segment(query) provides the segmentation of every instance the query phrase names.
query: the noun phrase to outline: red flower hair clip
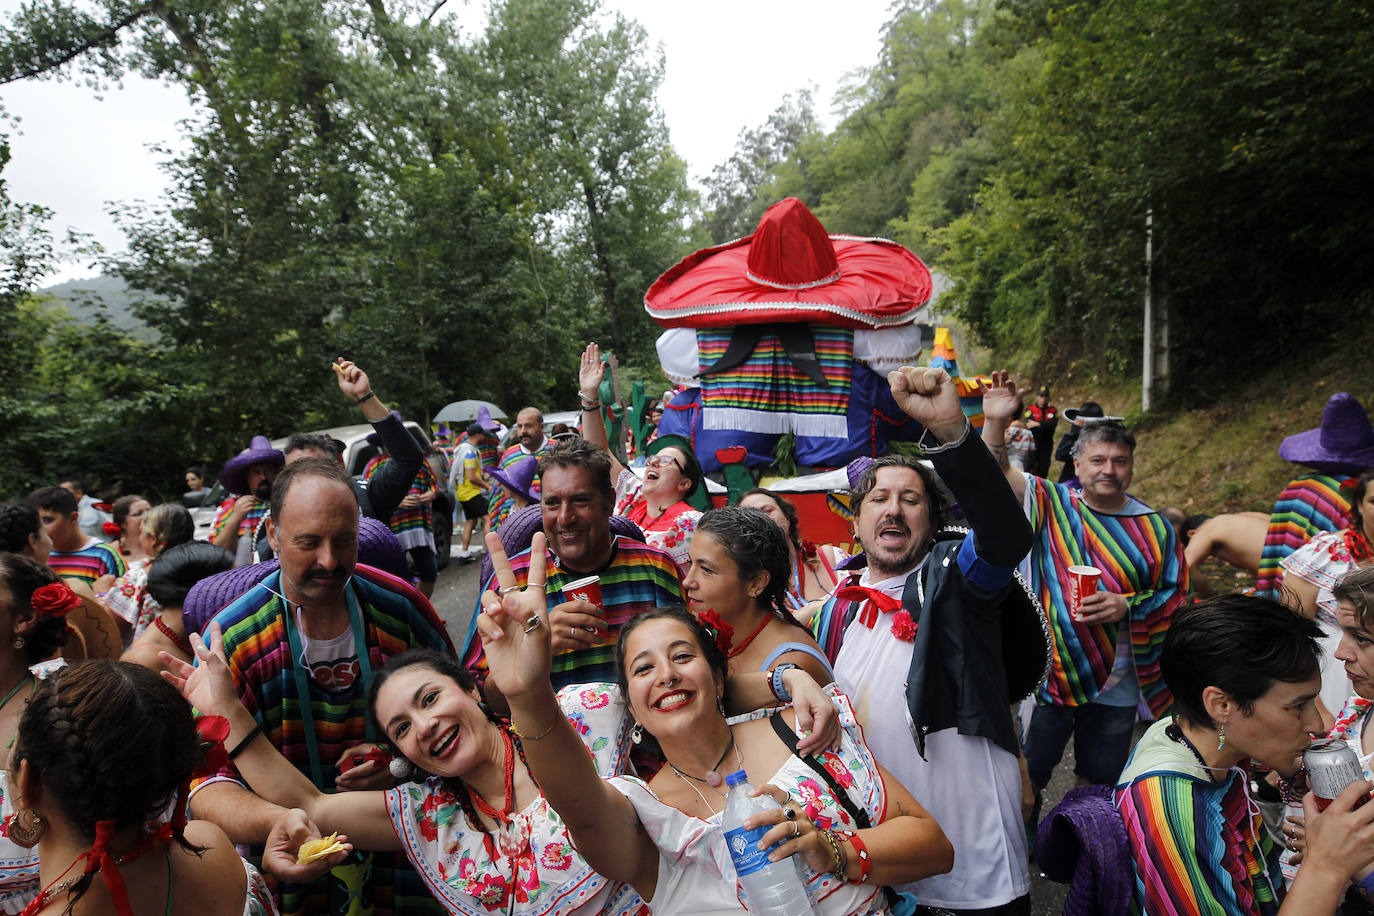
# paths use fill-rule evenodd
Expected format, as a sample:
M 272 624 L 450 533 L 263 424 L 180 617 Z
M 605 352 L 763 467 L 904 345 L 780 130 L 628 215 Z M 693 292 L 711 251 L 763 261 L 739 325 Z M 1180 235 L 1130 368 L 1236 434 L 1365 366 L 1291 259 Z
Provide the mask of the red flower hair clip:
M 228 753 L 223 743 L 230 733 L 230 726 L 226 718 L 221 716 L 198 716 L 195 721 L 197 737 L 196 763 L 191 776 L 196 779 L 212 776 L 223 768 L 229 761 Z
M 698 620 L 707 632 L 711 636 L 722 653 L 728 655 L 733 641 L 733 627 L 722 620 L 716 612 L 708 609 L 698 615 Z
M 81 599 L 65 582 L 54 582 L 42 586 L 34 591 L 30 600 L 30 606 L 39 617 L 64 617 L 70 612 L 81 606 Z
M 100 526 L 103 533 L 111 537 L 119 537 L 123 532 L 119 525 L 113 522 L 105 522 Z

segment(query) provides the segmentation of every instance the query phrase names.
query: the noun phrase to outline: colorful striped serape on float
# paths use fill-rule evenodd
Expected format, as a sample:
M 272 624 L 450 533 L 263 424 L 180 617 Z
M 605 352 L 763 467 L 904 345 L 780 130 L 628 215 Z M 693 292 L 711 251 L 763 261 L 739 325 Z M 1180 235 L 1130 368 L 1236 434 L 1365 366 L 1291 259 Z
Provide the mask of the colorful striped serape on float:
M 945 369 L 954 381 L 960 398 L 962 410 L 975 429 L 981 429 L 984 422 L 980 384 L 990 384 L 990 378 L 985 376 L 975 376 L 969 379 L 961 377 L 958 363 L 957 353 L 954 347 L 950 330 L 945 327 L 937 327 L 935 333 L 935 338 L 932 348 L 928 367 Z
M 1282 491 L 1272 511 L 1256 579 L 1256 595 L 1278 599 L 1283 577 L 1282 561 L 1316 534 L 1343 529 L 1350 525 L 1349 509 L 1356 478 L 1338 478 L 1327 475 L 1312 473 L 1294 479 Z
M 703 428 L 770 434 L 792 433 L 799 436 L 846 439 L 848 434 L 846 415 L 853 376 L 853 330 L 812 325 L 815 355 L 827 384 L 823 386 L 794 366 L 777 334 L 763 334 L 749 357 L 735 367 L 701 377 Z M 697 330 L 700 369 L 705 372 L 726 353 L 735 328 Z
M 1081 491 L 1027 474 L 1026 511 L 1037 538 L 1028 559 L 1033 583 L 1048 618 L 1054 639 L 1051 673 L 1036 694 L 1038 703 L 1075 706 L 1092 701 L 1107 683 L 1115 660 L 1119 624 L 1086 625 L 1071 619 L 1069 607 L 1069 566 L 1093 565 L 1102 571 L 1101 588 L 1126 596 L 1129 607 L 1130 634 L 1136 672 L 1141 692 L 1156 717 L 1164 715 L 1173 700 L 1161 676 L 1159 662 L 1163 641 L 1176 608 L 1184 602 L 1188 589 L 1188 568 L 1170 522 L 1133 498 L 1121 513 L 1112 515 L 1096 512 L 1083 500 Z

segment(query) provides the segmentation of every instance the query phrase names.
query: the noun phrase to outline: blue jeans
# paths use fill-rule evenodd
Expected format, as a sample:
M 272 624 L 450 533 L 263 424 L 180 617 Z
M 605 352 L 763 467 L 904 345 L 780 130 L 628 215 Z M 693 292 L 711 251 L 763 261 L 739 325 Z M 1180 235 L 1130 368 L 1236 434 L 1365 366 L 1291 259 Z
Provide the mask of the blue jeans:
M 1031 782 L 1038 792 L 1049 783 L 1053 769 L 1059 763 L 1071 733 L 1074 737 L 1075 774 L 1093 784 L 1115 785 L 1129 757 L 1136 714 L 1136 707 L 1118 707 L 1095 703 L 1089 703 L 1079 706 L 1037 705 L 1033 712 L 1024 748 Z

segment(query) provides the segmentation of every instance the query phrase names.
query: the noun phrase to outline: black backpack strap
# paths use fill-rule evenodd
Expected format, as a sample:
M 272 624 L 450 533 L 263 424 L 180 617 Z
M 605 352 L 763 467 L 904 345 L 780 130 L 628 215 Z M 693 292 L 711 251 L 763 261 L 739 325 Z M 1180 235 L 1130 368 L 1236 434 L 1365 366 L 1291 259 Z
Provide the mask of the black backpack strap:
M 832 795 L 852 818 L 859 829 L 867 829 L 873 826 L 866 810 L 856 804 L 826 766 L 813 756 L 797 754 L 798 737 L 783 719 L 781 709 L 768 716 L 770 724 L 779 738 L 789 749 L 796 756 L 821 777 L 830 788 Z M 889 909 L 894 911 L 900 901 L 895 889 L 885 885 L 882 890 Z
M 769 716 L 770 723 L 778 736 L 794 755 L 820 776 L 831 789 L 832 794 L 851 817 L 859 828 L 866 829 L 872 826 L 870 819 L 865 809 L 856 805 L 847 792 L 838 782 L 833 774 L 818 760 L 813 756 L 808 755 L 804 756 L 797 753 L 798 738 L 795 733 L 783 720 L 781 710 Z

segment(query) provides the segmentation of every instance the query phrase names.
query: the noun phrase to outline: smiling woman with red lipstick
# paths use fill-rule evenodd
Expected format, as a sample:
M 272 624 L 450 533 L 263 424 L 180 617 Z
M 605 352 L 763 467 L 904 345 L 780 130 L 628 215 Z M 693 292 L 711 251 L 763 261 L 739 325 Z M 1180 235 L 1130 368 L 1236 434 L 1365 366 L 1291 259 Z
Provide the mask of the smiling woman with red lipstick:
M 299 843 L 322 831 L 336 831 L 360 850 L 403 850 L 439 902 L 451 913 L 487 916 L 493 912 L 549 916 L 634 913 L 640 902 L 630 887 L 596 874 L 573 846 L 563 820 L 546 803 L 525 762 L 520 740 L 506 724 L 490 717 L 470 674 L 448 655 L 429 649 L 410 650 L 392 659 L 371 684 L 369 713 L 377 732 L 385 734 L 407 762 L 422 771 L 422 779 L 387 790 L 324 794 L 277 752 L 239 701 L 222 652 L 222 637 L 212 625 L 210 648 L 191 636 L 201 666 L 176 665 L 184 695 L 202 711 L 219 710 L 232 724 L 226 747 L 236 748 L 234 762 L 259 796 L 293 811 L 283 811 L 266 858 L 268 868 L 294 861 Z M 582 689 L 566 695 L 584 725 L 609 705 Z M 610 773 L 621 769 L 621 749 L 613 745 L 583 758 Z
M 600 873 L 634 887 L 656 915 L 744 913 L 745 906 L 720 823 L 725 798 L 720 777 L 739 769 L 783 807 L 749 816 L 745 826 L 767 828 L 760 843 L 772 846 L 771 859 L 800 855 L 809 895 L 825 916 L 889 913 L 885 887 L 950 870 L 954 851 L 936 823 L 897 781 L 888 777 L 869 752 L 845 696 L 831 692 L 843 729 L 839 748 L 806 760 L 796 754 L 795 722 L 788 711 L 731 725 L 723 712 L 727 658 L 695 617 L 678 608 L 662 608 L 639 615 L 624 627 L 617 648 L 618 683 L 640 740 L 647 734 L 656 740 L 667 764 L 648 783 L 621 777 L 603 781 L 585 759 L 580 738 L 559 710 L 549 679 L 551 639 L 542 595 L 514 589 L 503 597 L 486 592 L 478 624 L 493 677 L 511 705 L 514 728 L 540 738 L 526 742 L 529 763 L 550 804 L 564 819 L 574 841 Z M 492 556 L 499 582 L 514 582 L 509 563 L 497 548 Z
M 835 680 L 829 663 L 810 633 L 786 608 L 791 561 L 784 532 L 762 511 L 756 508 L 722 507 L 704 514 L 691 548 L 691 564 L 682 582 L 689 609 L 704 623 L 722 633 L 727 643 L 730 674 L 771 670 L 782 664 L 796 664 L 823 685 Z

